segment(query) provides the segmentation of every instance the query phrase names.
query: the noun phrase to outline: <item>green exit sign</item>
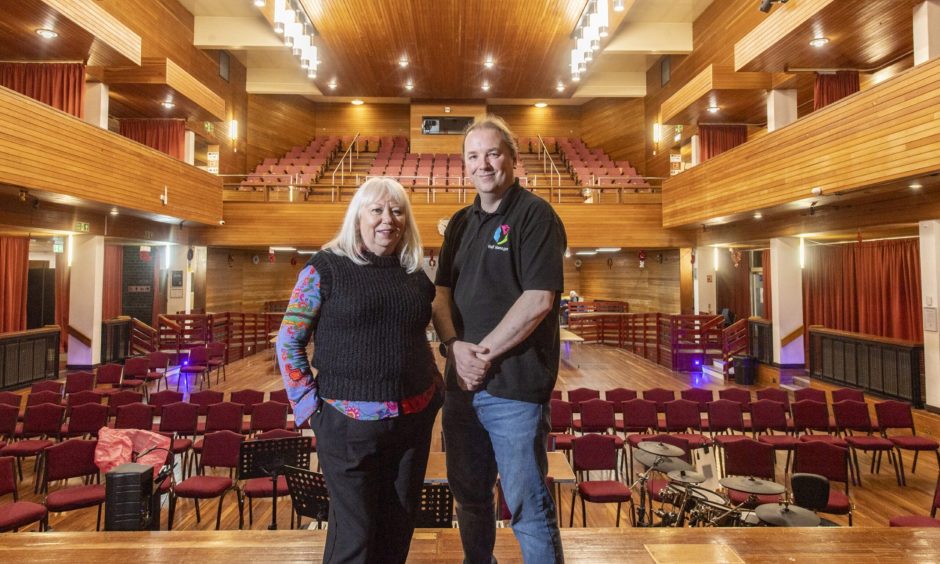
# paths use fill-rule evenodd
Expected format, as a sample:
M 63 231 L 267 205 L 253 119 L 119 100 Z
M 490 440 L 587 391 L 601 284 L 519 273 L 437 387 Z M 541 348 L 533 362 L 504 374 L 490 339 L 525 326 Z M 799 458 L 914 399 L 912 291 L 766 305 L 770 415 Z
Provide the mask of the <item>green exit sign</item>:
M 89 232 L 90 228 L 90 227 L 89 223 L 85 222 L 76 222 L 75 225 L 74 231 L 85 233 Z

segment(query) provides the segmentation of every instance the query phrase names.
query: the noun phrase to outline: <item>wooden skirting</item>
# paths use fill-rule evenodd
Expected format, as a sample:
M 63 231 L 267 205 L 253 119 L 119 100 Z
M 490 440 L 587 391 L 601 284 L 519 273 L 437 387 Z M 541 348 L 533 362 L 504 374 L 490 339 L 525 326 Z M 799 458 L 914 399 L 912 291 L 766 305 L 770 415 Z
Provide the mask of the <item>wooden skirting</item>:
M 831 559 L 862 561 L 925 562 L 940 559 L 940 529 L 868 528 L 827 528 L 777 529 L 768 528 L 600 529 L 561 530 L 566 560 L 570 562 L 611 563 L 615 562 L 696 561 L 751 562 L 805 561 Z M 232 562 L 321 561 L 326 531 L 290 530 L 213 531 L 48 533 L 7 534 L 0 548 L 0 560 L 7 562 L 67 561 L 72 562 Z M 463 555 L 457 529 L 424 529 L 416 531 L 412 541 L 409 562 L 462 562 Z M 521 562 L 521 553 L 510 529 L 498 529 L 494 556 L 501 562 Z

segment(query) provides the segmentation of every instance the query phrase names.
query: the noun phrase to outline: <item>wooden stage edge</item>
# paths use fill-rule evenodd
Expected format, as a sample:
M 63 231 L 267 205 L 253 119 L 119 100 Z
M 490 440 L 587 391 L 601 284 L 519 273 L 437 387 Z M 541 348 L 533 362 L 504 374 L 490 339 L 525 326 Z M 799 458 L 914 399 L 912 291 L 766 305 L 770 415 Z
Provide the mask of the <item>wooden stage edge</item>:
M 902 563 L 940 561 L 940 529 L 864 528 L 820 528 L 779 529 L 764 528 L 608 529 L 561 529 L 567 563 L 674 562 L 694 562 L 698 564 L 713 562 L 857 562 Z M 90 532 L 64 532 L 4 534 L 0 543 L 0 562 L 201 562 L 320 562 L 326 531 L 294 530 L 270 531 L 256 530 L 234 531 Z M 461 562 L 463 557 L 457 529 L 423 529 L 416 531 L 408 562 Z M 498 529 L 495 555 L 501 564 L 523 561 L 510 529 Z

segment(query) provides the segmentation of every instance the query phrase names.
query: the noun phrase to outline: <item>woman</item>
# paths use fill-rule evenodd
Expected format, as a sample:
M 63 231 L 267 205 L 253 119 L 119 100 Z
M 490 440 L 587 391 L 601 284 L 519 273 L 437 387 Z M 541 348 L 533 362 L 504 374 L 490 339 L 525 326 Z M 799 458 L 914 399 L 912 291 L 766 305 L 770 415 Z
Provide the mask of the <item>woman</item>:
M 279 365 L 298 426 L 309 418 L 318 440 L 318 454 L 331 498 L 324 562 L 405 562 L 408 553 L 429 451 L 431 432 L 441 402 L 441 378 L 426 338 L 435 288 L 422 269 L 423 252 L 407 194 L 399 183 L 386 177 L 367 180 L 351 200 L 338 235 L 311 258 L 300 274 L 276 340 Z M 312 334 L 314 339 L 313 375 L 304 350 Z

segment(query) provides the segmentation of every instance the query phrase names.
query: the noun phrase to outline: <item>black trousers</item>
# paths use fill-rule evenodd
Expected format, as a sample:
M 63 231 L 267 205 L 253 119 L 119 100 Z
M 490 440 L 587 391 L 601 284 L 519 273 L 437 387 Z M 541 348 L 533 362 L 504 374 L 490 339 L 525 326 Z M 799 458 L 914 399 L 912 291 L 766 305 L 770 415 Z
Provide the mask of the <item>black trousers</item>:
M 324 563 L 405 563 L 414 529 L 414 522 L 425 474 L 433 425 L 442 402 L 438 394 L 422 412 L 378 421 L 359 421 L 346 416 L 326 403 L 310 419 L 317 438 L 318 455 L 330 495 L 329 523 L 323 559 Z

